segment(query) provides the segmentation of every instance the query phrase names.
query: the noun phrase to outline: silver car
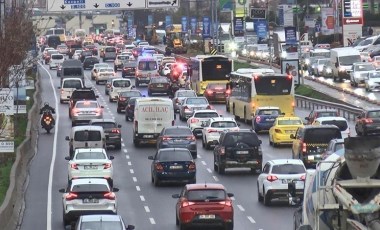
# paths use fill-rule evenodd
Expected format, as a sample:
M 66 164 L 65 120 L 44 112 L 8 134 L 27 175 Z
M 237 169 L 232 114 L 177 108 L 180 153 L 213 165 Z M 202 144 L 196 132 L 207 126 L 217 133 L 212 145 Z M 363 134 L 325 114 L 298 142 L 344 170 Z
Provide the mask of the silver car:
M 103 117 L 103 106 L 100 106 L 98 102 L 96 101 L 77 101 L 74 107 L 71 111 L 72 126 L 74 126 L 78 123 L 88 123 L 90 120 L 95 119 L 102 119 Z
M 353 63 L 351 70 L 349 72 L 350 76 L 350 80 L 351 86 L 357 87 L 359 85 L 357 84 L 365 83 L 365 80 L 368 75 L 368 73 L 372 72 L 376 72 L 376 69 L 372 63 L 360 62 L 356 62 L 358 63 Z
M 174 95 L 173 100 L 172 98 L 174 110 L 178 113 L 180 108 L 180 106 L 183 100 L 187 97 L 197 97 L 197 95 L 194 90 L 177 90 Z
M 179 114 L 180 120 L 185 121 L 190 117 L 193 115 L 194 111 L 198 110 L 207 109 L 211 109 L 211 107 L 208 101 L 205 97 L 186 97 L 181 104 Z

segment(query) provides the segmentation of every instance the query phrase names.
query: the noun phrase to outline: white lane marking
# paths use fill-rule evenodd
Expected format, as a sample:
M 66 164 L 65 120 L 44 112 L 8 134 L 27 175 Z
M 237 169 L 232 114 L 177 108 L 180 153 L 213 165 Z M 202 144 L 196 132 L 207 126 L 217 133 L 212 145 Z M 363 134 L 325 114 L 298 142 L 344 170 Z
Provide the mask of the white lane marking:
M 213 176 L 214 180 L 218 182 L 220 180 L 215 176 Z
M 122 143 L 123 142 L 123 138 L 121 138 Z
M 52 88 L 54 94 L 55 104 L 55 112 L 56 110 L 55 119 L 55 125 L 53 147 L 52 159 L 51 159 L 49 171 L 48 191 L 47 204 L 47 217 L 46 221 L 47 226 L 47 230 L 51 230 L 52 228 L 52 185 L 54 173 L 57 149 L 57 142 L 59 122 L 59 110 L 58 97 L 56 93 L 53 81 L 53 79 L 50 73 L 44 66 L 39 63 L 39 64 L 47 73 L 50 79 L 51 88 Z
M 131 163 L 133 162 L 129 161 L 126 163 L 130 166 L 133 164 Z
M 130 169 L 130 173 L 133 174 L 134 174 L 134 170 L 132 169 Z
M 209 168 L 207 168 L 207 171 L 210 173 L 212 173 L 212 170 Z
M 132 177 L 133 181 L 136 182 L 137 182 L 137 178 L 136 177 Z
M 253 224 L 257 222 L 250 216 L 247 216 L 248 220 Z
M 124 143 L 120 144 L 123 146 L 121 147 L 125 147 L 125 144 Z
M 245 211 L 244 207 L 241 205 L 237 205 L 237 206 L 243 213 Z
M 149 218 L 151 224 L 154 225 L 156 224 L 155 220 L 153 219 L 155 218 Z
M 136 190 L 138 191 L 142 191 L 141 190 L 140 186 L 136 186 Z
M 130 156 L 128 155 L 126 155 L 126 159 L 130 159 Z M 125 149 L 124 152 L 126 152 Z
M 123 152 L 126 153 L 129 151 L 127 149 L 123 149 Z M 129 159 L 129 156 L 127 154 L 128 158 L 126 159 Z
M 208 164 L 204 161 L 202 161 L 200 162 L 204 165 L 206 165 Z
M 198 153 L 197 158 L 201 159 L 202 158 L 201 155 L 200 156 Z
M 145 197 L 141 195 L 140 196 L 140 200 L 144 202 L 145 201 Z
M 145 211 L 148 213 L 150 213 L 150 210 L 148 206 L 144 206 Z

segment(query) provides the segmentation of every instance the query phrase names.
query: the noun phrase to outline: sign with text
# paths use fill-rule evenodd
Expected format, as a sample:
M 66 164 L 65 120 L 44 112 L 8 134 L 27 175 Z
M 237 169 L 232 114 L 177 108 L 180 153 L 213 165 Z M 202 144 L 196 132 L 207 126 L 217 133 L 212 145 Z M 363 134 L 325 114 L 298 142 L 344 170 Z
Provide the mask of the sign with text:
M 334 10 L 333 8 L 321 8 L 321 20 L 322 24 L 321 31 L 323 35 L 329 35 L 334 34 L 335 23 Z
M 360 0 L 344 0 L 342 1 L 343 7 L 342 5 L 343 13 L 343 17 L 346 18 L 354 17 L 358 18 L 363 16 L 362 13 L 362 1 Z
M 256 34 L 258 38 L 266 38 L 267 36 L 267 21 L 265 20 L 255 20 L 254 22 L 254 26 Z
M 204 17 L 203 18 L 203 29 L 202 34 L 203 38 L 207 38 L 211 37 L 211 22 L 210 17 L 206 16 Z
M 191 34 L 194 35 L 196 34 L 197 30 L 197 18 L 195 17 L 191 17 L 190 20 L 190 24 Z
M 244 17 L 234 17 L 234 36 L 244 36 Z
M 146 4 L 147 8 L 157 8 L 174 7 L 179 7 L 179 4 L 180 0 L 146 0 Z M 143 2 L 145 0 L 139 0 Z
M 188 18 L 186 16 L 182 16 L 181 21 L 182 28 L 182 32 L 187 32 L 188 28 Z
M 283 60 L 281 63 L 281 73 L 292 77 L 295 85 L 299 85 L 300 83 L 299 66 L 299 61 L 298 59 L 296 60 Z
M 284 28 L 285 32 L 285 43 L 288 44 L 297 44 L 297 38 L 296 27 L 292 26 L 289 26 Z
M 264 8 L 250 8 L 250 18 L 253 19 L 266 19 L 266 9 Z
M 14 120 L 13 116 L 14 114 L 14 97 L 13 92 L 11 89 L 7 88 L 4 88 L 0 89 L 0 153 L 9 153 L 14 152 Z
M 219 4 L 221 12 L 230 12 L 233 8 L 233 4 L 232 0 L 219 0 Z
M 353 44 L 356 40 L 358 38 L 362 36 L 363 16 L 362 4 L 361 0 L 342 0 L 342 16 L 343 14 L 342 22 L 343 38 L 343 42 L 344 46 L 348 46 Z
M 358 38 L 362 37 L 362 25 L 356 24 L 352 24 L 354 25 L 343 25 L 343 42 L 344 46 L 351 46 Z
M 165 26 L 167 27 L 172 25 L 173 24 L 172 21 L 172 16 L 170 15 L 166 15 L 165 18 Z

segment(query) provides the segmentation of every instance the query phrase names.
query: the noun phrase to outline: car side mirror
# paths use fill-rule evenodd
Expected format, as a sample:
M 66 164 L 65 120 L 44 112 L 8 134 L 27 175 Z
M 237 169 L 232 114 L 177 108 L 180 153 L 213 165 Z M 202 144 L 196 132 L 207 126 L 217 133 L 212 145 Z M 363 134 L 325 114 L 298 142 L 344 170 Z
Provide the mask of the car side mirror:
M 101 106 L 99 107 L 103 109 L 104 107 L 105 106 Z
M 180 194 L 174 194 L 173 193 L 172 198 L 180 198 Z
M 219 117 L 223 117 L 223 115 L 219 115 Z
M 120 128 L 123 126 L 119 124 L 117 127 Z
M 70 96 L 67 96 L 67 99 L 70 99 Z
M 136 88 L 136 86 L 134 85 L 130 88 Z
M 148 156 L 149 161 L 150 160 L 154 160 L 154 157 L 152 156 Z
M 112 188 L 112 191 L 115 192 L 119 192 L 120 189 L 118 188 Z
M 146 95 L 143 95 L 143 97 L 146 97 Z
M 173 99 L 173 96 L 171 95 L 169 95 L 169 99 Z
M 71 157 L 70 156 L 66 156 L 65 159 L 66 160 L 71 160 Z
M 235 195 L 232 193 L 227 193 L 228 197 L 233 197 Z
M 240 125 L 242 124 L 237 124 L 238 127 L 242 126 Z
M 98 72 L 95 68 L 94 72 L 97 73 Z
M 61 87 L 59 86 L 56 88 L 61 89 Z
M 113 160 L 114 158 L 114 156 L 109 156 L 109 160 Z
M 127 228 L 127 230 L 134 230 L 135 228 L 135 226 L 133 225 L 128 225 Z
M 294 134 L 290 134 L 290 138 L 293 139 L 295 139 L 295 135 Z
M 66 136 L 65 139 L 66 141 L 70 141 L 70 137 L 68 136 Z
M 309 117 L 305 117 L 305 120 L 308 121 L 311 119 Z
M 60 193 L 65 193 L 65 189 L 63 188 L 58 190 Z
M 99 98 L 99 95 L 96 95 L 96 98 Z
M 339 63 L 337 62 L 335 62 L 335 67 L 338 68 L 339 67 Z

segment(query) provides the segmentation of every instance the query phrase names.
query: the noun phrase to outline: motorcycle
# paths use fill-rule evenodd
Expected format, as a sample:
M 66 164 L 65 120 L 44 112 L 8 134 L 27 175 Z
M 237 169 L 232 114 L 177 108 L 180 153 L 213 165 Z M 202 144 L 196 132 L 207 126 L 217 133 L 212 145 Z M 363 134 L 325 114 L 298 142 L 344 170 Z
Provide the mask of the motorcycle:
M 170 86 L 170 95 L 174 97 L 175 93 L 175 92 L 179 90 L 180 86 L 177 81 L 173 81 Z
M 42 113 L 41 120 L 40 122 L 43 129 L 45 129 L 47 133 L 50 133 L 50 130 L 54 128 L 55 124 L 55 120 L 52 114 L 52 111 L 48 110 L 44 110 Z

